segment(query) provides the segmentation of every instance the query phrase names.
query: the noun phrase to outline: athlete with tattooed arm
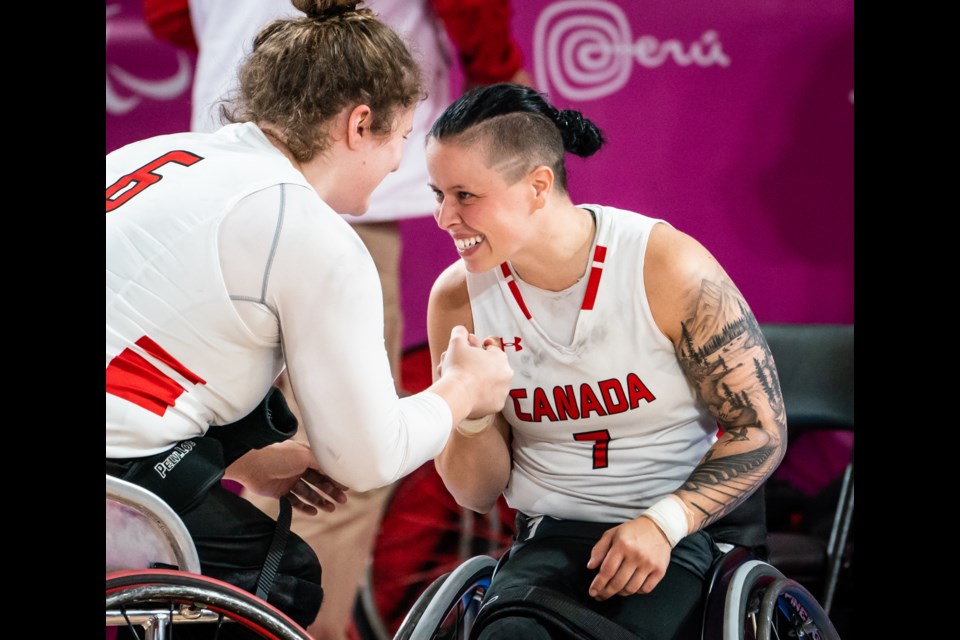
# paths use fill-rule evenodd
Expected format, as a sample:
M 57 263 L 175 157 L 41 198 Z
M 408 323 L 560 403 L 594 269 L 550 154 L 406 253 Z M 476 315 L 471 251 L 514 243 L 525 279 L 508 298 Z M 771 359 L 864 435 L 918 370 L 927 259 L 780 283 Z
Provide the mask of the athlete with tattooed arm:
M 427 141 L 428 166 L 437 200 L 436 222 L 455 242 L 461 258 L 438 277 L 431 294 L 428 313 L 430 346 L 436 372 L 452 326 L 463 325 L 474 335 L 497 336 L 514 372 L 510 394 L 499 414 L 460 423 L 435 461 L 444 483 L 462 506 L 486 513 L 502 493 L 518 513 L 516 542 L 495 576 L 486 599 L 507 599 L 511 587 L 532 585 L 556 590 L 644 638 L 700 638 L 705 576 L 713 563 L 734 544 L 764 552 L 765 530 L 762 485 L 779 464 L 786 448 L 785 413 L 774 361 L 747 302 L 721 266 L 699 242 L 662 220 L 604 205 L 574 205 L 567 190 L 564 152 L 589 157 L 604 144 L 603 133 L 577 111 L 554 109 L 537 91 L 513 83 L 474 89 L 449 107 L 433 126 Z M 496 619 L 480 631 L 479 638 L 559 638 L 543 621 L 516 616 Z

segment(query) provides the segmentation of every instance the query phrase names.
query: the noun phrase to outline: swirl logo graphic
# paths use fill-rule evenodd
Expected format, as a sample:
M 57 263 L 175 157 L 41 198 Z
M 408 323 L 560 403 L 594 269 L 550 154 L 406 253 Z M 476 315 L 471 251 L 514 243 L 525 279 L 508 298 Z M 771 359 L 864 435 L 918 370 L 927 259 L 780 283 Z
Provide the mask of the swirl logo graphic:
M 647 68 L 659 67 L 670 59 L 680 66 L 729 66 L 731 62 L 722 49 L 717 33 L 711 30 L 705 31 L 699 40 L 686 47 L 677 39 L 660 40 L 648 34 L 634 40 L 627 17 L 620 7 L 604 0 L 563 0 L 549 5 L 538 17 L 534 33 L 535 78 L 538 87 L 546 92 L 553 88 L 564 97 L 573 100 L 592 100 L 610 95 L 621 89 L 631 77 L 634 61 Z
M 189 88 L 192 73 L 190 58 L 185 52 L 176 51 L 178 67 L 174 75 L 161 80 L 140 78 L 115 64 L 107 64 L 106 73 L 106 112 L 115 115 L 123 115 L 133 110 L 145 98 L 157 100 L 171 100 L 176 98 Z M 106 5 L 106 40 L 110 40 L 110 18 L 122 11 L 119 5 Z M 114 85 L 118 85 L 132 94 L 124 96 Z

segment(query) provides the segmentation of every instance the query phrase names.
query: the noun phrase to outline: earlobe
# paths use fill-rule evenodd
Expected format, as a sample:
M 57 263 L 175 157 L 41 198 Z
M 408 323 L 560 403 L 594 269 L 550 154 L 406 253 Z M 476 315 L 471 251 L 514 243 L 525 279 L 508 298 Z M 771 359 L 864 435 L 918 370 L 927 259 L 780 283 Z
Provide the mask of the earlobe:
M 353 108 L 348 117 L 347 144 L 349 148 L 354 149 L 360 145 L 364 137 L 370 135 L 370 123 L 372 119 L 372 112 L 369 106 L 364 104 L 360 104 Z

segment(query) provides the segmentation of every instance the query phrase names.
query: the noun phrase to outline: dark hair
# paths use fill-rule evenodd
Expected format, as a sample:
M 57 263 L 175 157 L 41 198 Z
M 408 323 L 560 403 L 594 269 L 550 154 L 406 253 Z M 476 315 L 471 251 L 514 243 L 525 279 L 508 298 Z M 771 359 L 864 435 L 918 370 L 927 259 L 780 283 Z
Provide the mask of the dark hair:
M 306 17 L 274 21 L 261 30 L 240 70 L 240 86 L 233 108 L 221 107 L 226 121 L 268 123 L 274 126 L 295 158 L 302 163 L 327 148 L 331 142 L 323 126 L 345 108 L 361 104 L 370 105 L 372 112 L 371 131 L 379 136 L 391 133 L 399 112 L 414 105 L 425 97 L 419 67 L 401 37 L 376 17 L 370 9 L 357 7 L 362 0 L 291 0 L 294 6 L 305 13 Z
M 488 166 L 503 168 L 511 182 L 519 178 L 536 165 L 547 165 L 554 171 L 556 183 L 565 193 L 568 187 L 564 159 L 564 151 L 586 158 L 599 150 L 606 140 L 597 126 L 577 111 L 565 109 L 559 110 L 549 104 L 541 93 L 527 86 L 510 83 L 499 83 L 493 85 L 478 87 L 467 92 L 447 108 L 432 126 L 429 136 L 438 140 L 457 138 L 458 142 L 471 143 L 478 142 L 486 148 Z

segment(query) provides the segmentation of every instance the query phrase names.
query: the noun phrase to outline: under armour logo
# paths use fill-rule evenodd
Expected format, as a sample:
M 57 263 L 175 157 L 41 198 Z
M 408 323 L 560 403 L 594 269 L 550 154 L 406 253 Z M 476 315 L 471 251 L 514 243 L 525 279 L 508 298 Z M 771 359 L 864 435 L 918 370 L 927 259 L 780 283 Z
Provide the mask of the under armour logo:
M 513 342 L 505 342 L 501 336 L 500 341 L 501 350 L 505 350 L 506 347 L 512 347 L 516 351 L 521 351 L 523 348 L 521 344 L 521 337 L 515 337 Z

